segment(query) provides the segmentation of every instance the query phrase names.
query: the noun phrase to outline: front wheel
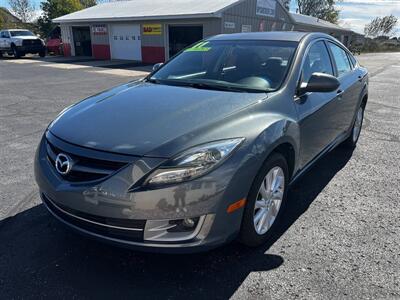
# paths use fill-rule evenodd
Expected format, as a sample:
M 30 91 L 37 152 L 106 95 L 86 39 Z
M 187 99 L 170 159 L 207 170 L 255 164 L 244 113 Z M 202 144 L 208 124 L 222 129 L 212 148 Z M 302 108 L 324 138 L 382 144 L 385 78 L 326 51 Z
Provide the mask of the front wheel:
M 12 46 L 12 53 L 14 57 L 15 58 L 17 59 L 21 57 L 21 54 L 15 46 Z
M 364 105 L 361 105 L 358 110 L 354 124 L 352 128 L 350 136 L 343 142 L 343 145 L 349 148 L 355 148 L 359 139 L 362 128 L 364 116 L 364 112 L 365 108 Z
M 39 52 L 39 56 L 42 58 L 44 58 L 46 56 L 46 52 L 47 51 L 43 50 Z
M 288 166 L 285 158 L 280 154 L 274 153 L 266 161 L 256 177 L 250 190 L 247 201 L 243 217 L 240 235 L 240 241 L 247 246 L 254 247 L 264 244 L 272 237 L 274 232 L 279 225 L 282 213 L 286 205 L 287 197 L 287 191 L 289 180 Z

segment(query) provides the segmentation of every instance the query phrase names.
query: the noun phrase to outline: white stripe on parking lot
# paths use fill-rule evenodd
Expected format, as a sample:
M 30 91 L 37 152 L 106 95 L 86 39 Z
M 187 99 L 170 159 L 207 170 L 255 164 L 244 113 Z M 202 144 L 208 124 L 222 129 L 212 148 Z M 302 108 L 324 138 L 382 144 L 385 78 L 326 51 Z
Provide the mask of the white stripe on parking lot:
M 24 59 L 7 59 L 9 60 L 4 60 L 5 62 L 19 64 L 25 64 L 36 63 L 43 62 L 38 60 Z
M 140 76 L 144 77 L 148 75 L 149 74 L 148 72 L 140 71 L 129 70 L 119 69 L 107 69 L 103 70 L 94 70 L 88 71 L 92 73 L 103 74 L 111 75 L 124 76 L 130 77 L 135 76 Z
M 40 66 L 48 67 L 53 68 L 62 69 L 66 69 L 70 70 L 73 69 L 77 69 L 90 68 L 90 66 L 82 65 L 73 64 L 59 63 L 55 63 L 53 64 L 41 64 Z

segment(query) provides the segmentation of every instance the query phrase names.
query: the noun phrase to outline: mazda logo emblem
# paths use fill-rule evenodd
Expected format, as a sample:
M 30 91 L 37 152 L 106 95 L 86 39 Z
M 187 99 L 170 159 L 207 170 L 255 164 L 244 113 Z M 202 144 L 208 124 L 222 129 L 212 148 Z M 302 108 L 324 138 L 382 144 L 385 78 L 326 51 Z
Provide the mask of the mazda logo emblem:
M 57 155 L 55 162 L 55 167 L 59 174 L 60 173 L 62 175 L 67 175 L 71 170 L 72 166 L 72 162 L 71 158 L 68 155 L 61 153 Z

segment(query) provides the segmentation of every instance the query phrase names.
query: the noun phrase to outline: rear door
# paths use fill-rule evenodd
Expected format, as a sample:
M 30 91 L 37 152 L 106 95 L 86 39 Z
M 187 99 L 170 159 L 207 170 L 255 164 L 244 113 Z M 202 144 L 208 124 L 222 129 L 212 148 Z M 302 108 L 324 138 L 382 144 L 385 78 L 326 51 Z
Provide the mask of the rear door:
M 301 167 L 304 167 L 337 138 L 341 131 L 340 124 L 336 117 L 336 113 L 338 109 L 339 103 L 337 91 L 324 93 L 309 92 L 303 95 L 299 95 L 295 100 L 296 105 L 299 113 L 299 121 L 301 133 L 301 148 L 300 159 Z M 335 74 L 333 65 L 327 48 L 325 42 L 321 39 L 311 44 L 305 55 L 302 68 L 302 74 L 299 83 L 308 82 L 312 74 L 318 72 L 333 75 Z
M 0 31 L 0 50 L 3 49 L 3 31 Z
M 352 125 L 353 118 L 355 115 L 361 92 L 363 86 L 361 78 L 357 77 L 360 75 L 350 61 L 348 52 L 338 44 L 332 42 L 328 42 L 328 47 L 332 55 L 336 71 L 336 75 L 341 84 L 340 87 L 341 95 L 338 99 L 340 100 L 340 105 L 338 106 L 337 117 L 339 123 L 342 131 L 347 132 Z
M 9 31 L 3 31 L 2 45 L 3 49 L 8 50 L 12 49 L 11 48 L 11 36 Z
M 7 47 L 8 43 L 7 43 L 9 40 L 9 33 L 6 31 L 1 31 L 0 34 L 0 49 L 6 50 L 9 48 Z

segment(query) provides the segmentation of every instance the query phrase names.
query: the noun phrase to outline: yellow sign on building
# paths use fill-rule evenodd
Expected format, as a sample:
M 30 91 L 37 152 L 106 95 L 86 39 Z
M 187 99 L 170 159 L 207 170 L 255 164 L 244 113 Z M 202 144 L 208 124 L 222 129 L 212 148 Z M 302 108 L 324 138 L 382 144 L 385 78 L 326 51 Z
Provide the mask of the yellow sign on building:
M 162 24 L 144 24 L 143 27 L 143 35 L 161 35 L 162 33 Z

